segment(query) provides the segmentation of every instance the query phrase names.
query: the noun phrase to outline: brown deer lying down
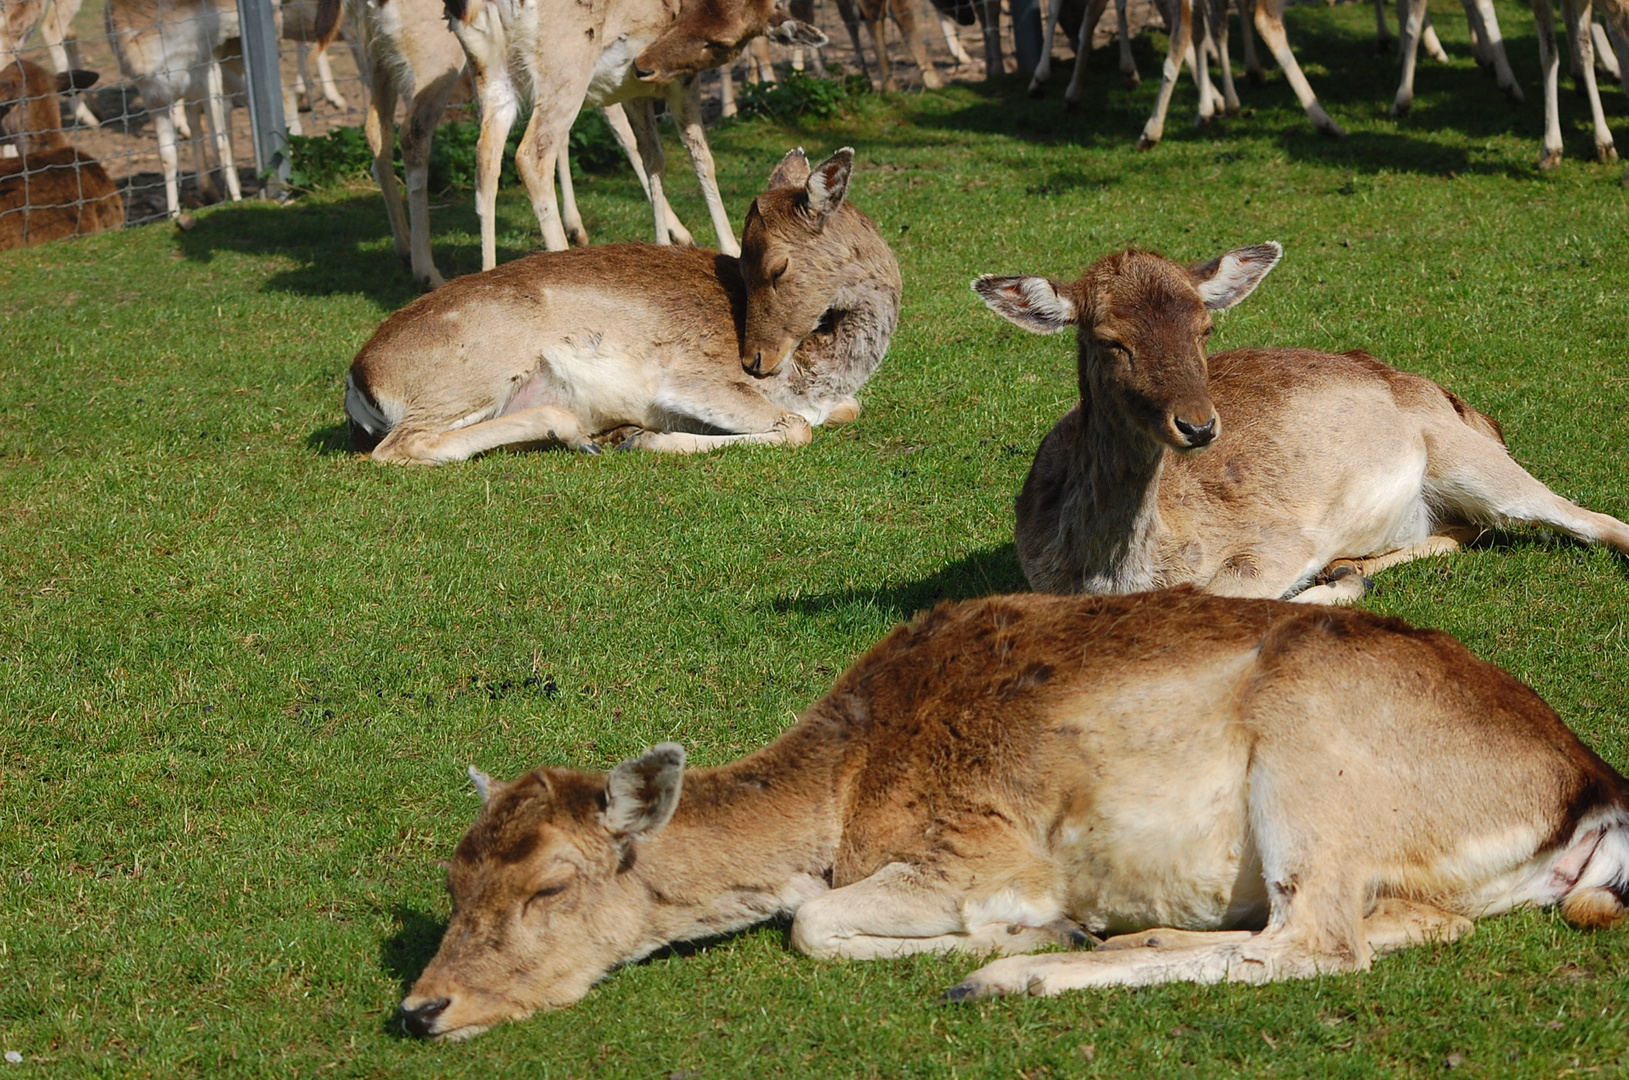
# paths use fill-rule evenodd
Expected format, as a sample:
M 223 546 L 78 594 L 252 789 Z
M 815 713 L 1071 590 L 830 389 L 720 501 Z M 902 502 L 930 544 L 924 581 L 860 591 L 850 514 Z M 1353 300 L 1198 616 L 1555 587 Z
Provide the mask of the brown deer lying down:
M 1102 258 L 1073 283 L 1038 277 L 981 277 L 972 286 L 995 312 L 1035 333 L 1078 327 L 1080 405 L 1064 416 L 1042 442 L 1017 504 L 1016 550 L 1031 587 L 1041 591 L 1123 593 L 1190 583 L 1216 594 L 1337 602 L 1363 595 L 1366 574 L 1420 556 L 1452 550 L 1484 527 L 1527 521 L 1629 552 L 1629 525 L 1561 499 L 1509 457 L 1498 423 L 1429 379 L 1402 372 L 1356 350 L 1338 355 L 1303 349 L 1238 349 L 1206 357 L 1213 312 L 1227 309 L 1249 295 L 1282 255 L 1280 245 L 1268 242 L 1187 269 L 1150 252 L 1128 251 Z M 1298 593 L 1321 574 L 1329 581 Z
M 79 154 L 62 134 L 58 94 L 89 88 L 97 80 L 96 72 L 72 71 L 53 76 L 33 63 L 17 60 L 0 70 L 0 145 L 16 150 L 16 157 L 0 157 L 0 250 L 32 246 L 52 240 L 120 228 L 125 220 L 123 200 L 101 163 Z
M 806 444 L 812 424 L 850 421 L 860 410 L 854 395 L 881 361 L 896 323 L 901 287 L 898 265 L 870 219 L 845 200 L 854 155 L 845 147 L 812 171 L 800 150 L 787 154 L 747 213 L 741 260 L 714 252 L 630 244 L 533 255 L 480 274 L 462 277 L 393 315 L 360 351 L 347 379 L 346 407 L 359 448 L 376 439 L 376 460 L 436 464 L 503 447 L 553 443 L 597 453 L 594 436 L 627 426 L 644 429 L 622 445 L 676 452 L 703 451 L 734 442 Z
M 1533 691 L 1447 636 L 1360 611 L 1212 597 L 1187 588 L 1125 597 L 1010 596 L 942 606 L 879 643 L 772 745 L 727 766 L 685 772 L 682 747 L 664 743 L 604 774 L 542 767 L 506 785 L 470 770 L 485 804 L 448 865 L 454 912 L 438 952 L 400 1006 L 404 1025 L 420 1035 L 467 1038 L 501 1021 L 572 1004 L 611 969 L 675 941 L 719 934 L 793 912 L 792 945 L 811 956 L 862 959 L 930 951 L 1015 952 L 1115 933 L 1102 950 L 998 960 L 949 992 L 951 997 L 1177 981 L 1264 981 L 1367 969 L 1375 954 L 1468 933 L 1471 919 L 1525 906 L 1560 905 L 1565 918 L 1584 927 L 1616 923 L 1629 901 L 1629 783 L 1577 739 Z

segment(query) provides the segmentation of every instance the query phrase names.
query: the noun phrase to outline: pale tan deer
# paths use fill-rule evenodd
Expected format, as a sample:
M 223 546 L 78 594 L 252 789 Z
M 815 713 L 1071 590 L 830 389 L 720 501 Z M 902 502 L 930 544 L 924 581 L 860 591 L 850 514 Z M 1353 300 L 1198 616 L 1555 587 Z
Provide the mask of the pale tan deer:
M 1333 602 L 1363 595 L 1366 574 L 1411 558 L 1452 550 L 1482 528 L 1518 522 L 1540 524 L 1629 553 L 1629 527 L 1614 517 L 1585 510 L 1556 495 L 1510 458 L 1497 423 L 1429 379 L 1396 370 L 1359 351 L 1338 355 L 1303 349 L 1242 349 L 1205 356 L 1213 314 L 1243 300 L 1279 260 L 1279 244 L 1242 248 L 1190 269 L 1147 252 L 1129 251 L 1102 258 L 1074 282 L 1029 276 L 979 278 L 973 287 L 996 313 L 1037 334 L 1077 328 L 1080 401 L 1043 439 L 1017 505 L 1016 551 L 1032 588 L 1056 592 L 1129 592 L 1187 583 L 1217 594 Z M 1340 578 L 1300 591 L 1320 575 Z
M 572 121 L 582 108 L 626 104 L 648 179 L 657 241 L 664 244 L 670 238 L 662 181 L 662 156 L 649 101 L 666 100 L 696 173 L 721 251 L 735 256 L 740 250 L 723 203 L 702 124 L 698 81 L 690 77 L 669 82 L 639 76 L 634 61 L 677 22 L 712 14 L 695 5 L 683 10 L 677 0 L 616 0 L 600 4 L 541 5 L 520 0 L 446 0 L 449 24 L 466 50 L 481 106 L 481 129 L 477 150 L 477 210 L 482 226 L 482 269 L 496 266 L 496 196 L 501 160 L 508 132 L 527 102 L 532 110 L 515 162 L 527 190 L 548 250 L 563 250 L 569 243 L 553 181 Z M 723 45 L 718 62 L 733 58 L 753 35 L 742 3 L 723 3 L 735 17 L 715 44 Z
M 336 37 L 343 15 L 348 14 L 356 30 L 371 94 L 363 128 L 374 158 L 372 171 L 383 195 L 397 257 L 408 265 L 415 281 L 425 289 L 439 287 L 445 280 L 434 264 L 429 239 L 428 172 L 434 134 L 465 67 L 464 49 L 447 29 L 441 0 L 319 0 L 312 24 L 312 38 L 323 49 Z M 395 114 L 398 97 L 404 100 L 406 113 L 400 134 L 407 202 L 405 216 L 393 162 L 396 139 Z
M 1524 685 L 1445 635 L 1360 611 L 1214 597 L 1182 589 L 1123 597 L 1011 596 L 943 606 L 894 632 L 857 662 L 771 746 L 720 768 L 686 770 L 683 748 L 662 743 L 605 774 L 541 767 L 505 785 L 470 769 L 484 806 L 447 864 L 453 911 L 439 950 L 400 1005 L 404 1027 L 418 1035 L 463 1040 L 501 1022 L 576 1003 L 606 973 L 672 942 L 715 936 L 791 913 L 791 945 L 812 957 L 862 959 L 926 952 L 1018 952 L 1116 934 L 1098 951 L 1000 959 L 949 991 L 949 998 L 1178 981 L 1264 981 L 1366 970 L 1377 954 L 1470 932 L 1472 920 L 1520 907 L 1557 905 L 1576 926 L 1609 926 L 1629 903 L 1629 786 Z
M 0 156 L 0 250 L 31 246 L 55 239 L 121 228 L 125 219 L 122 197 L 101 164 L 74 149 L 61 130 L 60 94 L 89 88 L 96 81 L 97 73 L 77 70 L 53 76 L 31 62 L 16 60 L 0 68 L 0 149 L 10 150 L 14 156 Z
M 222 171 L 227 197 L 234 201 L 241 199 L 241 188 L 232 153 L 230 121 L 231 100 L 227 91 L 222 61 L 238 55 L 239 21 L 235 0 L 107 0 L 105 11 L 107 29 L 123 75 L 135 82 L 155 127 L 169 217 L 180 214 L 178 162 L 173 105 L 183 103 L 194 147 L 198 187 L 207 200 L 221 197 L 211 174 L 216 165 Z M 201 140 L 203 111 L 209 115 L 211 157 Z
M 598 453 L 596 436 L 628 427 L 642 429 L 621 446 L 694 453 L 734 443 L 807 444 L 813 425 L 851 421 L 860 411 L 855 394 L 881 361 L 897 321 L 901 285 L 897 263 L 871 221 L 845 199 L 853 153 L 845 148 L 811 171 L 800 150 L 787 155 L 748 212 L 741 260 L 714 252 L 648 245 L 618 245 L 533 255 L 481 274 L 462 277 L 390 317 L 358 354 L 349 373 L 345 401 L 355 443 L 380 461 L 437 464 L 504 447 L 552 444 Z

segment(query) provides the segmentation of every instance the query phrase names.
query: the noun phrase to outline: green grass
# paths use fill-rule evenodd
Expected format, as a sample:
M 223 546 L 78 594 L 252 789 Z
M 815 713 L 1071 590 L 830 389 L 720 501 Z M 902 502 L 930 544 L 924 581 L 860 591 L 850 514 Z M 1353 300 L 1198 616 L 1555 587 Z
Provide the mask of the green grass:
M 1122 91 L 1107 53 L 1096 59 L 1081 115 L 1022 98 L 1022 84 L 857 100 L 835 119 L 723 124 L 711 136 L 733 221 L 788 146 L 858 148 L 853 195 L 895 245 L 906 278 L 905 314 L 860 420 L 796 451 L 737 448 L 708 457 L 503 455 L 435 470 L 385 469 L 343 452 L 341 373 L 375 325 L 413 296 L 370 188 L 204 212 L 188 234 L 160 226 L 0 256 L 0 928 L 0 1048 L 26 1055 L 7 1075 L 525 1077 L 1437 1075 L 1540 1076 L 1629 1070 L 1629 934 L 1573 932 L 1549 912 L 1490 919 L 1468 941 L 1385 958 L 1370 974 L 1261 988 L 1187 986 L 941 1007 L 935 997 L 975 964 L 963 958 L 823 965 L 794 954 L 775 925 L 615 972 L 579 1005 L 449 1047 L 399 1039 L 390 1022 L 396 1000 L 432 954 L 447 911 L 438 867 L 474 814 L 466 764 L 506 777 L 539 763 L 607 767 L 653 740 L 680 739 L 700 765 L 723 761 L 766 742 L 895 620 L 937 600 L 1022 588 L 1011 542 L 1011 504 L 1038 439 L 1071 402 L 1072 344 L 1023 334 L 987 313 L 966 287 L 977 272 L 1074 273 L 1103 252 L 1134 243 L 1192 260 L 1270 238 L 1286 244 L 1286 260 L 1244 306 L 1220 319 L 1216 343 L 1359 348 L 1440 380 L 1502 420 L 1518 459 L 1569 498 L 1629 518 L 1623 442 L 1629 433 L 1629 200 L 1616 167 L 1587 163 L 1587 115 L 1564 91 L 1568 162 L 1538 175 L 1539 106 L 1511 109 L 1471 63 L 1458 16 L 1440 18 L 1453 65 L 1422 64 L 1413 116 L 1387 120 L 1395 69 L 1371 57 L 1367 7 L 1295 9 L 1294 41 L 1345 142 L 1317 138 L 1280 77 L 1244 95 L 1255 115 L 1191 131 L 1192 85 L 1179 88 L 1166 143 L 1149 155 L 1131 149 L 1154 90 Z M 1367 606 L 1447 629 L 1533 685 L 1619 769 L 1629 768 L 1629 566 L 1612 554 L 1517 530 L 1475 550 L 1386 572 Z M 596 240 L 644 237 L 649 215 L 628 173 L 584 179 L 578 192 Z M 466 193 L 432 212 L 442 271 L 476 269 L 479 231 Z M 1536 99 L 1536 48 L 1524 9 L 1500 7 L 1519 78 Z M 524 197 L 509 190 L 501 207 L 501 258 L 538 242 Z M 677 209 L 702 234 L 707 217 L 673 145 Z M 1157 69 L 1153 42 L 1137 44 L 1145 78 Z M 1625 99 L 1607 102 L 1622 136 Z

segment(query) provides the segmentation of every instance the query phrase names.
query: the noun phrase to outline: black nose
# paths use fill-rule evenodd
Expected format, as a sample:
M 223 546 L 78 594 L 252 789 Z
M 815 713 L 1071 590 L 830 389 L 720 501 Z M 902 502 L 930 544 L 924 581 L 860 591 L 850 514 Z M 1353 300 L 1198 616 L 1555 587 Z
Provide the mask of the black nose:
M 637 79 L 643 80 L 648 79 L 654 73 L 653 70 L 640 68 L 636 62 L 632 69 Z
M 414 1009 L 408 1009 L 404 1006 L 400 1011 L 400 1018 L 404 1030 L 410 1034 L 419 1037 L 429 1037 L 434 1033 L 432 1029 L 433 1022 L 443 1013 L 450 1003 L 450 998 L 440 998 L 426 1003 Z
M 1202 426 L 1195 426 L 1178 417 L 1174 418 L 1175 427 L 1186 439 L 1189 446 L 1195 448 L 1207 445 L 1215 439 L 1217 430 L 1217 418 L 1213 415 L 1211 419 Z
M 755 376 L 761 375 L 762 367 L 762 354 L 760 352 L 754 355 L 750 363 L 744 365 L 746 371 Z

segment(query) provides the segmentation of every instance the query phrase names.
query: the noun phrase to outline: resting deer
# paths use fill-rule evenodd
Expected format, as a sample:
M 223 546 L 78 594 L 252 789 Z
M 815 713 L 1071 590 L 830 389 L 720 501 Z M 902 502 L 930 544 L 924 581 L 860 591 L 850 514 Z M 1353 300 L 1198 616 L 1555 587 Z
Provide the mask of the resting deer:
M 0 147 L 14 151 L 16 156 L 0 157 L 0 250 L 31 246 L 50 240 L 120 228 L 125 220 L 123 200 L 101 163 L 79 154 L 61 132 L 61 112 L 58 95 L 89 88 L 97 80 L 96 72 L 74 71 L 53 76 L 30 62 L 17 60 L 0 69 Z
M 1533 691 L 1447 636 L 1360 611 L 1222 598 L 1184 589 L 1122 597 L 1000 596 L 937 609 L 893 633 L 858 661 L 771 746 L 720 768 L 686 770 L 684 749 L 667 742 L 602 774 L 541 767 L 506 785 L 470 769 L 484 806 L 447 864 L 453 913 L 437 953 L 400 1005 L 405 1028 L 423 1036 L 462 1039 L 539 1009 L 571 1006 L 609 971 L 675 941 L 714 936 L 792 913 L 791 945 L 812 957 L 864 959 L 928 952 L 1017 952 L 1115 934 L 1097 951 L 999 959 L 949 991 L 950 998 L 1179 981 L 1266 981 L 1365 970 L 1377 954 L 1470 932 L 1471 920 L 1520 907 L 1557 905 L 1576 926 L 1607 926 L 1622 918 L 1629 898 L 1629 782 L 1581 743 Z
M 355 442 L 380 461 L 437 464 L 500 448 L 552 443 L 598 453 L 597 436 L 631 426 L 642 430 L 621 445 L 673 452 L 699 452 L 734 443 L 808 443 L 811 425 L 852 420 L 860 410 L 854 395 L 880 362 L 897 321 L 901 285 L 897 263 L 873 223 L 845 199 L 853 153 L 845 148 L 811 171 L 800 150 L 787 155 L 747 214 L 742 259 L 702 250 L 644 245 L 619 245 L 533 255 L 453 282 L 390 317 L 359 353 L 347 378 L 346 405 Z
M 1452 550 L 1482 527 L 1517 522 L 1537 523 L 1629 553 L 1629 525 L 1559 498 L 1509 457 L 1498 424 L 1429 379 L 1398 371 L 1359 351 L 1338 355 L 1303 349 L 1242 349 L 1205 356 L 1213 314 L 1244 300 L 1279 260 L 1281 247 L 1272 243 L 1237 250 L 1188 269 L 1152 253 L 1129 251 L 1102 258 L 1073 283 L 1032 276 L 978 278 L 972 286 L 994 311 L 1029 331 L 1046 334 L 1077 327 L 1080 401 L 1043 439 L 1017 504 L 1016 551 L 1032 588 L 1055 592 L 1129 592 L 1187 583 L 1224 596 L 1290 597 L 1338 560 L 1328 582 L 1298 593 L 1297 600 L 1328 603 L 1362 596 L 1365 574 L 1414 557 Z

